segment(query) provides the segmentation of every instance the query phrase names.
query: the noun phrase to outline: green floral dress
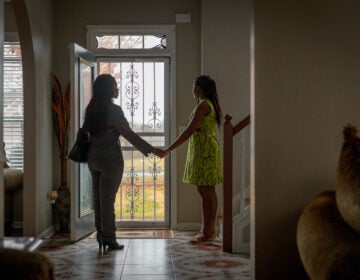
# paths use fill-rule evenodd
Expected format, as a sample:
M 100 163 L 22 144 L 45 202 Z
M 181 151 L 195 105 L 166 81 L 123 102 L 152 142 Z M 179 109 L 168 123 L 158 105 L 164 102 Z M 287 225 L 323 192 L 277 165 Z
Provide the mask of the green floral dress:
M 189 140 L 187 155 L 183 180 L 184 182 L 198 186 L 213 186 L 222 182 L 221 162 L 219 144 L 216 137 L 217 127 L 214 108 L 212 102 L 206 99 L 207 104 L 211 107 L 211 113 L 204 118 L 199 128 L 192 135 Z M 195 111 L 193 111 L 190 117 L 191 119 Z

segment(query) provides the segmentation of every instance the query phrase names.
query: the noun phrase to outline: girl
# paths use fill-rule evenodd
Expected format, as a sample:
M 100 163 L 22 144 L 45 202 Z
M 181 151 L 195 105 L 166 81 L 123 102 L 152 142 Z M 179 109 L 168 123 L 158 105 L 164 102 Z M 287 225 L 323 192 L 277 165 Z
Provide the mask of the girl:
M 161 153 L 163 157 L 189 139 L 189 142 L 183 180 L 186 183 L 196 185 L 202 201 L 202 209 L 203 223 L 202 232 L 192 237 L 189 242 L 193 244 L 205 243 L 216 239 L 216 232 L 215 227 L 216 223 L 217 203 L 217 196 L 215 190 L 215 185 L 222 182 L 221 162 L 219 144 L 216 137 L 217 127 L 220 128 L 221 123 L 222 113 L 219 103 L 215 81 L 208 76 L 202 75 L 197 78 L 194 82 L 192 91 L 195 99 L 197 100 L 197 105 L 194 109 L 190 117 L 191 120 L 186 128 L 170 146 Z

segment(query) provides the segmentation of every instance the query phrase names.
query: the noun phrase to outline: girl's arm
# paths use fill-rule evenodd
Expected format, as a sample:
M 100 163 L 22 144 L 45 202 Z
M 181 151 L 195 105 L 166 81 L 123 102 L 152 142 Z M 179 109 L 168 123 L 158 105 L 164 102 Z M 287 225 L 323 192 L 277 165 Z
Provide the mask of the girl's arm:
M 185 130 L 181 133 L 178 137 L 167 149 L 163 150 L 163 156 L 165 156 L 170 152 L 175 149 L 182 144 L 199 128 L 201 123 L 205 117 L 209 114 L 211 110 L 209 105 L 204 101 L 203 101 L 198 104 L 196 108 L 193 116 Z

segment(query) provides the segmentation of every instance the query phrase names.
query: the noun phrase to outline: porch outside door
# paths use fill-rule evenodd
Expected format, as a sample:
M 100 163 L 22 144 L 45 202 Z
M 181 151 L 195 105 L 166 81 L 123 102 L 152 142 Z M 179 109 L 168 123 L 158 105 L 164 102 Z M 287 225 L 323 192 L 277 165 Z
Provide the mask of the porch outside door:
M 98 58 L 99 74 L 107 73 L 113 75 L 117 81 L 119 89 L 119 97 L 113 102 L 121 106 L 131 127 L 136 133 L 153 146 L 163 148 L 169 141 L 170 114 L 169 109 L 170 94 L 169 85 L 169 58 L 131 58 Z M 128 142 L 124 138 L 120 137 L 125 162 L 123 178 L 116 197 L 115 212 L 117 227 L 124 228 L 169 227 L 170 221 L 169 217 L 170 213 L 169 165 L 168 158 L 162 159 L 152 155 L 146 158 Z

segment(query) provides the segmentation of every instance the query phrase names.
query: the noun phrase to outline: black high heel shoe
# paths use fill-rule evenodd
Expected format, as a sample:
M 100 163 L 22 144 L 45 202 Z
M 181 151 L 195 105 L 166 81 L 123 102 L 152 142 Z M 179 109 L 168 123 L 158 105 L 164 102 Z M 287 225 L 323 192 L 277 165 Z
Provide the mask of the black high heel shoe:
M 106 251 L 106 247 L 111 250 L 120 250 L 124 249 L 124 245 L 117 243 L 116 239 L 111 241 L 105 241 L 101 244 L 103 244 L 104 251 Z
M 103 243 L 101 233 L 97 232 L 96 237 L 97 241 L 99 245 L 99 252 L 101 255 L 103 247 Z

